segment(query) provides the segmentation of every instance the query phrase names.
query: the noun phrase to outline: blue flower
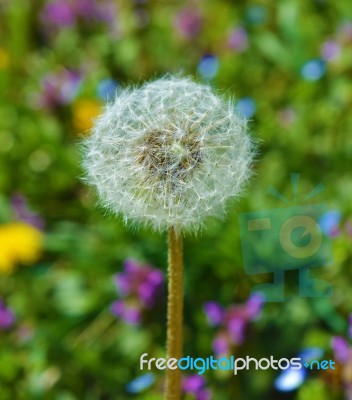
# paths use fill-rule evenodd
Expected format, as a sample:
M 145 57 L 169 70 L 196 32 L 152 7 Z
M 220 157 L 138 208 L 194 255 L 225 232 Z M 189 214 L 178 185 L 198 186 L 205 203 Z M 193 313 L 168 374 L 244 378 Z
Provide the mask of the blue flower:
M 321 216 L 319 220 L 319 224 L 323 232 L 328 236 L 332 237 L 336 236 L 339 232 L 339 225 L 341 218 L 341 212 L 337 210 L 332 210 L 325 213 Z
M 99 82 L 97 89 L 97 94 L 100 99 L 104 101 L 106 101 L 110 100 L 114 98 L 119 85 L 116 81 L 110 78 L 106 78 Z
M 250 97 L 243 97 L 245 98 L 241 98 L 237 103 L 237 108 L 240 114 L 241 114 L 247 118 L 250 118 L 255 114 L 256 110 L 256 105 L 254 100 Z
M 326 64 L 323 60 L 319 59 L 314 59 L 309 61 L 304 64 L 301 70 L 301 74 L 304 79 L 308 81 L 314 81 L 318 80 L 325 74 L 326 68 Z
M 206 54 L 208 55 L 203 56 L 198 66 L 198 71 L 202 78 L 209 80 L 215 77 L 218 71 L 219 67 L 219 62 L 216 56 L 210 54 Z
M 306 348 L 301 351 L 298 356 L 300 358 L 301 358 L 303 364 L 307 362 L 309 363 L 310 362 L 314 360 L 317 360 L 322 358 L 324 354 L 324 350 L 318 347 L 309 347 L 311 348 Z
M 274 385 L 276 389 L 282 392 L 288 392 L 292 391 L 296 389 L 302 385 L 306 378 L 307 372 L 305 368 L 297 369 L 293 369 L 291 365 L 289 368 L 281 372 L 275 381 Z
M 139 393 L 150 387 L 155 381 L 155 375 L 151 373 L 147 373 L 145 374 L 140 376 L 136 378 L 129 382 L 126 386 L 126 390 L 128 393 L 135 394 Z

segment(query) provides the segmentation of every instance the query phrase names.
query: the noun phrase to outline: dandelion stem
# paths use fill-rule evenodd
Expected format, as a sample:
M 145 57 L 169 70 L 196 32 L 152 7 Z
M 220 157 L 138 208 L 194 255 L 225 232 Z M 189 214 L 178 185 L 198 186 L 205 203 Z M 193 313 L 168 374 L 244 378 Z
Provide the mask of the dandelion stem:
M 182 357 L 182 342 L 183 320 L 183 281 L 182 238 L 180 233 L 176 231 L 174 227 L 170 227 L 168 231 L 168 293 L 167 324 L 167 357 L 179 359 Z M 181 369 L 172 370 L 167 368 L 166 373 L 166 391 L 165 400 L 180 400 L 181 396 Z

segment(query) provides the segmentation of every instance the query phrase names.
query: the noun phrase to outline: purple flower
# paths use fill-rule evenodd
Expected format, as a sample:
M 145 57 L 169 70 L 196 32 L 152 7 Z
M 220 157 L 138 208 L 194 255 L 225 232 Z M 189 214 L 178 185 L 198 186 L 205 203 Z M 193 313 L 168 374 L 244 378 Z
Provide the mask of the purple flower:
M 241 52 L 245 51 L 248 47 L 248 36 L 246 31 L 244 28 L 240 27 L 233 30 L 231 32 L 228 39 L 228 44 L 229 48 L 237 52 Z
M 116 13 L 115 3 L 111 0 L 100 1 L 94 0 L 77 0 L 73 3 L 74 5 L 74 9 L 77 17 L 79 17 L 83 20 L 89 21 L 93 20 L 100 21 L 104 21 L 108 23 L 112 22 Z
M 211 301 L 204 304 L 204 310 L 207 316 L 208 320 L 208 321 L 211 325 L 215 326 L 220 324 L 223 318 L 223 308 L 216 302 Z
M 239 317 L 231 317 L 226 324 L 227 330 L 231 339 L 234 344 L 242 344 L 245 338 L 245 334 L 246 322 L 245 320 Z
M 131 306 L 128 306 L 124 300 L 117 300 L 111 305 L 110 309 L 112 314 L 122 319 L 129 324 L 134 325 L 136 325 L 140 323 L 141 319 L 141 313 L 139 309 L 135 307 Z
M 192 375 L 184 379 L 183 382 L 182 386 L 184 391 L 189 393 L 193 393 L 194 394 L 202 388 L 203 388 L 205 384 L 205 381 L 204 377 L 197 374 L 198 375 Z
M 342 366 L 342 370 L 340 374 L 342 378 L 343 382 L 343 386 L 345 394 L 346 399 L 352 399 L 352 382 L 351 378 L 352 364 L 352 347 L 344 337 L 340 336 L 334 336 L 331 341 L 331 347 L 334 353 L 334 357 Z M 352 313 L 348 318 L 348 336 L 351 336 L 352 324 Z
M 17 194 L 11 198 L 11 202 L 12 208 L 15 214 L 15 218 L 18 220 L 23 221 L 31 225 L 32 225 L 41 230 L 44 228 L 44 220 L 35 213 L 30 210 L 27 205 L 27 202 L 24 196 Z
M 213 341 L 213 349 L 215 354 L 220 355 L 227 354 L 229 353 L 230 345 L 228 335 L 224 333 L 217 335 Z
M 41 14 L 41 19 L 44 24 L 50 26 L 50 25 L 59 26 L 70 26 L 74 25 L 76 21 L 76 17 L 74 9 L 71 1 L 65 0 L 58 0 L 47 3 Z
M 95 1 L 93 0 L 76 0 L 74 3 L 74 7 L 76 14 L 76 15 L 88 20 L 91 19 L 98 19 L 99 17 L 98 9 Z
M 245 308 L 247 315 L 248 320 L 253 320 L 259 316 L 262 310 L 263 306 L 265 302 L 265 296 L 259 293 L 255 293 L 250 296 L 250 297 L 247 302 Z
M 209 323 L 214 326 L 219 326 L 219 330 L 213 342 L 213 349 L 216 354 L 228 354 L 231 345 L 239 345 L 244 343 L 247 326 L 249 322 L 255 320 L 261 313 L 265 299 L 263 295 L 258 293 L 255 293 L 249 298 L 245 304 L 237 305 L 233 305 L 224 310 L 217 302 L 207 302 L 204 306 L 204 310 L 207 316 Z
M 135 307 L 126 307 L 124 312 L 123 319 L 128 323 L 132 325 L 137 325 L 140 323 L 141 319 L 141 310 Z
M 198 375 L 192 375 L 184 379 L 182 383 L 182 389 L 185 394 L 190 394 L 194 395 L 195 399 L 198 400 L 210 400 L 211 398 L 211 392 L 206 389 L 205 390 L 205 386 L 206 382 L 204 377 L 197 374 Z
M 323 60 L 327 61 L 331 61 L 339 57 L 341 50 L 340 45 L 335 41 L 330 40 L 325 42 L 324 42 L 321 49 L 321 55 Z
M 66 27 L 75 25 L 78 20 L 87 21 L 102 21 L 113 27 L 116 14 L 116 8 L 114 2 L 111 0 L 106 0 L 102 2 L 95 0 L 54 0 L 46 4 L 41 14 L 41 22 L 49 29 Z
M 350 353 L 350 349 L 348 344 L 346 340 L 342 337 L 340 336 L 336 336 L 332 338 L 331 345 L 333 352 L 334 350 L 335 359 L 344 364 L 348 361 Z
M 45 76 L 42 82 L 42 86 L 41 90 L 39 94 L 39 106 L 44 108 L 53 109 L 58 106 L 69 104 L 74 98 L 77 93 L 81 83 L 82 78 L 80 74 L 76 71 L 68 70 L 69 69 L 64 69 L 56 73 L 52 73 Z
M 152 285 L 157 286 L 158 286 L 162 284 L 164 279 L 163 274 L 157 269 L 151 269 L 150 267 L 147 277 L 148 282 Z
M 0 329 L 5 330 L 11 328 L 15 322 L 16 319 L 14 314 L 10 308 L 6 307 L 6 306 L 2 300 L 0 300 Z
M 114 279 L 115 285 L 119 293 L 127 301 L 120 299 L 115 301 L 111 306 L 111 311 L 115 316 L 123 318 L 127 323 L 137 323 L 140 321 L 142 313 L 145 309 L 153 307 L 161 293 L 164 281 L 164 278 L 162 272 L 155 268 L 147 265 L 142 265 L 131 259 L 127 259 L 124 263 L 122 272 L 115 274 Z M 133 307 L 127 307 L 125 303 L 130 302 L 136 305 Z
M 176 16 L 174 23 L 175 27 L 181 36 L 187 39 L 193 39 L 200 31 L 202 23 L 202 18 L 199 10 L 193 8 L 187 7 L 180 11 Z
M 123 296 L 133 295 L 139 298 L 140 301 L 144 307 L 152 307 L 160 293 L 161 287 L 163 283 L 163 274 L 158 269 L 145 265 L 140 265 L 134 260 L 125 260 L 124 267 L 124 271 L 115 275 L 115 283 L 119 293 Z
M 137 293 L 140 299 L 144 306 L 149 308 L 153 306 L 154 304 L 154 286 L 149 284 L 148 282 L 144 282 L 139 285 L 137 289 Z
M 127 275 L 123 273 L 119 273 L 114 276 L 114 280 L 116 287 L 118 291 L 121 296 L 125 297 L 129 295 L 132 289 L 130 280 L 128 276 L 129 275 Z
M 125 307 L 124 302 L 123 300 L 117 300 L 113 302 L 110 308 L 110 309 L 112 313 L 113 314 L 118 317 L 122 317 L 123 316 Z
M 212 396 L 212 392 L 211 391 L 206 389 L 201 389 L 196 395 L 196 400 L 210 400 Z

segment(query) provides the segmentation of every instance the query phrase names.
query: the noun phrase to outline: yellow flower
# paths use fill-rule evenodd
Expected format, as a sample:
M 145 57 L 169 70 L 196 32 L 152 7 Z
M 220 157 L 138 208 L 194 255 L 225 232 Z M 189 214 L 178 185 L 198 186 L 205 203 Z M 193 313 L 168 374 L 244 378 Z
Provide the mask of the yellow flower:
M 14 222 L 11 223 L 0 225 L 0 273 L 8 274 L 12 272 L 18 263 L 30 265 L 37 261 L 42 251 L 43 239 L 43 233 L 31 225 L 21 222 Z
M 0 70 L 3 69 L 7 68 L 9 64 L 9 56 L 7 52 L 4 49 L 0 48 Z
M 83 133 L 87 133 L 91 129 L 93 124 L 93 120 L 101 113 L 102 107 L 100 101 L 94 100 L 83 99 L 76 102 L 73 107 L 73 122 L 74 126 L 79 132 Z

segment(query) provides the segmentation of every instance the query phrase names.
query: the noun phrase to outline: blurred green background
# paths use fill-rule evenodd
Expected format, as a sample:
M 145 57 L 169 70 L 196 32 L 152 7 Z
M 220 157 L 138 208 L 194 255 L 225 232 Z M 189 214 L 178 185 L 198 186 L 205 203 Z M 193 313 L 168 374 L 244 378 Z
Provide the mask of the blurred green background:
M 326 188 L 312 202 L 325 202 L 331 211 L 324 216 L 325 233 L 333 242 L 333 266 L 315 269 L 313 274 L 333 285 L 333 296 L 325 298 L 303 298 L 298 295 L 297 271 L 287 272 L 286 300 L 281 303 L 266 303 L 261 313 L 244 322 L 242 340 L 231 340 L 231 354 L 260 357 L 294 357 L 303 350 L 317 351 L 324 359 L 334 358 L 333 337 L 342 336 L 346 357 L 340 357 L 335 371 L 311 371 L 305 376 L 287 375 L 283 383 L 275 370 L 242 372 L 235 377 L 230 371 L 207 371 L 198 391 L 185 388 L 185 399 L 279 399 L 352 399 L 352 351 L 349 340 L 348 317 L 352 310 L 351 272 L 352 210 L 352 112 L 352 7 L 349 1 L 312 0 L 254 1 L 196 0 L 187 2 L 140 0 L 50 0 L 0 0 L 0 400 L 29 399 L 81 400 L 112 399 L 162 399 L 163 371 L 153 371 L 150 376 L 139 370 L 139 357 L 143 352 L 155 357 L 164 357 L 166 315 L 164 282 L 153 294 L 153 304 L 144 306 L 139 291 L 140 280 L 124 270 L 123 263 L 129 259 L 153 266 L 142 271 L 166 271 L 166 237 L 144 230 L 132 230 L 97 207 L 95 194 L 81 183 L 80 157 L 77 144 L 89 131 L 93 119 L 122 86 L 144 82 L 170 72 L 193 76 L 195 80 L 208 83 L 235 100 L 239 111 L 250 120 L 251 131 L 260 142 L 254 176 L 244 197 L 230 206 L 226 221 L 211 221 L 201 235 L 185 237 L 185 354 L 205 358 L 213 353 L 216 339 L 228 337 L 228 325 L 212 326 L 203 309 L 207 302 L 214 301 L 229 310 L 245 307 L 253 285 L 272 281 L 272 274 L 248 275 L 244 273 L 238 218 L 239 213 L 279 208 L 285 205 L 267 191 L 273 186 L 288 199 L 293 199 L 290 173 L 301 173 L 297 202 L 322 182 Z M 119 280 L 130 278 L 132 287 L 127 294 L 113 284 L 116 272 Z

